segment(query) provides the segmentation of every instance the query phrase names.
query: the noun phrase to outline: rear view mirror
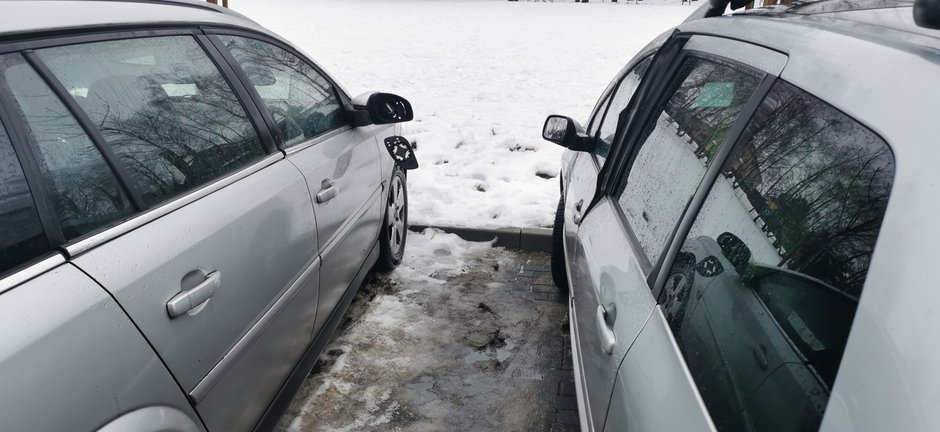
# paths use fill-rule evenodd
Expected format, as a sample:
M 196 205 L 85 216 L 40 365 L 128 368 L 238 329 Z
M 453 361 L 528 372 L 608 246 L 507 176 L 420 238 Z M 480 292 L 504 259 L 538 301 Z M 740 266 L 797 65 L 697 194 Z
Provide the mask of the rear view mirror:
M 390 124 L 411 121 L 414 116 L 413 110 L 411 104 L 404 97 L 389 93 L 370 92 L 359 95 L 351 101 L 352 107 L 351 112 L 354 126 Z
M 584 132 L 583 127 L 574 120 L 565 116 L 555 115 L 551 115 L 547 118 L 543 128 L 542 135 L 543 139 L 560 145 L 574 151 L 591 151 L 593 148 L 593 142 Z

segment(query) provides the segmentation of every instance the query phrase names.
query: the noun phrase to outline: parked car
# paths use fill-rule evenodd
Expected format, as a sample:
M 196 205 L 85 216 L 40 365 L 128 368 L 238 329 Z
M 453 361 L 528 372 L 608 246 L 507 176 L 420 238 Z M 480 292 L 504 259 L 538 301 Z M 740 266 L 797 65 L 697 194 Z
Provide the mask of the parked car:
M 312 367 L 371 267 L 390 269 L 402 261 L 407 229 L 406 168 L 417 164 L 398 123 L 412 119 L 411 105 L 398 95 L 370 92 L 352 99 L 334 80 L 290 43 L 237 13 L 198 1 L 0 1 L 0 260 L 0 429 L 7 431 L 237 431 L 270 429 Z
M 940 182 L 934 126 L 940 107 L 940 89 L 931 84 L 940 71 L 940 1 L 920 0 L 915 4 L 890 0 L 808 1 L 723 15 L 729 2 L 716 0 L 704 5 L 686 21 L 653 41 L 628 63 L 604 91 L 585 129 L 569 117 L 549 116 L 542 137 L 567 147 L 562 163 L 561 195 L 555 222 L 552 268 L 558 288 L 569 292 L 573 360 L 581 427 L 585 431 L 930 431 L 939 429 L 940 371 L 933 356 L 940 352 L 938 298 L 930 276 L 940 230 L 932 211 Z

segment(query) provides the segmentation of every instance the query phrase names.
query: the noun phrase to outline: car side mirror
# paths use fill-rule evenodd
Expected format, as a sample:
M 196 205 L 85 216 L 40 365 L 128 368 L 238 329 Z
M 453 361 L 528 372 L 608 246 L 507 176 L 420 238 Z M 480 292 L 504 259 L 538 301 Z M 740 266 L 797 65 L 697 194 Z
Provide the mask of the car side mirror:
M 403 97 L 390 93 L 368 92 L 358 96 L 351 101 L 352 106 L 349 110 L 351 114 L 353 125 L 358 127 L 372 124 L 381 125 L 411 121 L 414 116 L 412 105 Z
M 579 123 L 569 117 L 558 115 L 549 115 L 543 127 L 542 135 L 543 139 L 560 145 L 574 151 L 593 151 L 593 142 Z

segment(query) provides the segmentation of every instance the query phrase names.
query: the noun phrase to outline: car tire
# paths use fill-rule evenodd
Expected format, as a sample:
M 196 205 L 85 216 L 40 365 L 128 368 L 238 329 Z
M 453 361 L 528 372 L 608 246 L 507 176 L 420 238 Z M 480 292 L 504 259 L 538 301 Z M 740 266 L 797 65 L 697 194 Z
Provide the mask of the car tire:
M 380 255 L 375 268 L 381 272 L 387 272 L 392 270 L 400 264 L 403 258 L 408 229 L 408 203 L 405 171 L 396 165 L 389 186 L 388 198 L 386 203 L 379 241 L 380 249 Z
M 554 283 L 560 292 L 565 293 L 569 291 L 567 271 L 565 265 L 564 242 L 563 243 L 564 229 L 564 213 L 565 207 L 563 198 L 560 198 L 556 212 L 552 235 L 551 264 L 551 270 Z

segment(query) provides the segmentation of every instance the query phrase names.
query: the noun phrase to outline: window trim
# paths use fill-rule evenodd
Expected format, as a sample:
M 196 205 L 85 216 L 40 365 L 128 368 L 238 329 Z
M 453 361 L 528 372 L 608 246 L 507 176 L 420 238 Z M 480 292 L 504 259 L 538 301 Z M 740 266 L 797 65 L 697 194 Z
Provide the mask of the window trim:
M 60 251 L 52 250 L 27 261 L 20 265 L 0 274 L 0 294 L 1 294 L 44 274 L 66 263 L 66 260 Z
M 640 82 L 624 109 L 626 112 L 634 102 L 634 96 L 639 96 L 640 88 L 655 60 L 654 56 L 657 54 L 658 50 L 654 50 L 638 56 L 625 68 L 623 73 L 615 80 L 616 84 L 611 86 L 606 92 L 603 101 L 604 105 L 598 105 L 603 107 L 603 113 L 597 112 L 589 124 L 588 131 L 595 121 L 600 121 L 595 134 L 590 138 L 596 142 L 607 118 L 607 113 L 610 109 L 611 103 L 617 94 L 626 77 L 644 61 L 650 58 L 650 63 L 647 67 L 646 71 L 641 78 Z M 608 154 L 604 164 L 600 164 L 599 157 L 596 153 L 591 152 L 592 157 L 599 172 L 603 165 L 606 165 L 606 161 L 610 159 L 614 145 L 618 141 L 617 133 L 624 133 L 620 126 L 621 115 L 616 118 L 618 123 Z
M 66 240 L 60 224 L 51 193 L 46 183 L 42 178 L 32 134 L 26 128 L 24 115 L 13 101 L 13 94 L 6 81 L 5 77 L 0 77 L 0 114 L 5 122 L 0 121 L 0 127 L 4 128 L 10 141 L 22 170 L 35 206 L 38 213 L 43 230 L 50 248 L 54 248 Z
M 330 75 L 326 73 L 314 62 L 289 44 L 264 34 L 234 28 L 211 26 L 213 27 L 201 27 L 207 38 L 229 63 L 243 86 L 247 88 L 251 100 L 261 111 L 263 117 L 276 141 L 278 148 L 285 151 L 295 148 L 307 148 L 325 140 L 327 135 L 331 136 L 340 133 L 336 131 L 352 129 L 348 121 L 342 125 L 322 132 L 301 142 L 288 146 L 271 114 L 260 95 L 251 83 L 234 57 L 225 46 L 219 36 L 231 36 L 257 40 L 274 46 L 283 50 L 296 57 L 327 81 L 344 110 L 348 113 L 351 99 Z

